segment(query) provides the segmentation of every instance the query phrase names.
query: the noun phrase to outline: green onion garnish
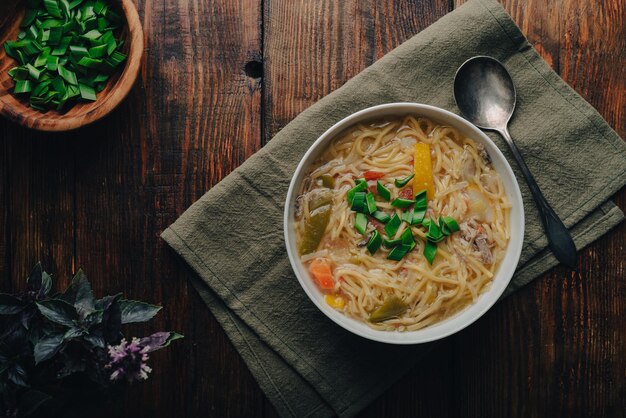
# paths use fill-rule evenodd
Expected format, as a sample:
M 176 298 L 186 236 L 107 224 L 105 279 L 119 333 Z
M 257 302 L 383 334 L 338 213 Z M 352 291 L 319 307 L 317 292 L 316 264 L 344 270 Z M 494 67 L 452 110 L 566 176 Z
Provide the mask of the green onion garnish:
M 417 193 L 414 200 L 415 200 L 415 209 L 426 209 L 427 207 L 427 192 L 428 191 L 424 190 L 418 193 Z
M 7 54 L 18 62 L 17 66 L 10 70 L 9 74 L 15 83 L 14 94 L 28 94 L 27 99 L 31 107 L 43 111 L 54 109 L 62 110 L 67 105 L 73 105 L 79 100 L 95 101 L 97 92 L 102 91 L 111 74 L 126 60 L 126 55 L 118 51 L 124 43 L 115 39 L 114 32 L 120 29 L 122 19 L 111 8 L 110 2 L 98 0 L 29 0 L 20 26 L 21 30 L 15 41 L 5 41 L 4 47 Z
M 431 219 L 431 221 L 428 228 L 428 232 L 426 235 L 426 237 L 429 241 L 434 242 L 438 242 L 444 239 L 446 237 L 445 236 L 441 231 L 439 227 L 435 221 Z
M 408 228 L 401 234 L 400 238 L 402 242 L 402 244 L 407 245 L 409 245 L 414 242 L 414 240 L 411 229 L 409 228 Z
M 374 230 L 366 246 L 368 250 L 372 255 L 376 253 L 376 252 L 380 247 L 382 243 L 382 238 L 380 234 L 377 230 Z
M 355 181 L 356 185 L 356 186 L 351 189 L 347 192 L 347 199 L 349 204 L 352 205 L 353 203 L 353 199 L 356 193 L 361 192 L 367 189 L 367 182 L 363 179 L 358 179 Z
M 414 204 L 414 201 L 412 200 L 400 198 L 397 198 L 392 201 L 391 206 L 403 209 L 407 208 Z
M 396 179 L 394 182 L 395 186 L 399 188 L 406 186 L 406 185 L 409 181 L 413 179 L 414 175 L 415 174 L 412 174 L 403 179 Z
M 413 247 L 409 245 L 402 244 L 402 245 L 395 246 L 390 252 L 386 258 L 392 260 L 396 261 L 400 261 Z
M 414 209 L 411 221 L 411 225 L 419 225 L 423 223 L 425 214 L 426 214 L 426 209 Z
M 394 214 L 384 228 L 386 233 L 388 237 L 392 238 L 396 233 L 400 226 L 402 222 L 400 218 L 397 214 Z
M 434 259 L 437 252 L 437 246 L 436 244 L 429 241 L 426 241 L 423 253 L 427 261 L 432 265 Z
M 378 193 L 384 200 L 389 201 L 391 200 L 391 191 L 386 187 L 378 180 L 377 183 L 377 191 Z
M 373 194 L 374 193 L 368 192 L 366 195 L 366 202 L 367 210 L 369 214 L 373 214 L 377 210 L 375 198 Z
M 391 248 L 402 243 L 402 239 L 401 238 L 397 238 L 399 239 L 387 240 L 386 239 L 383 241 L 383 245 L 387 248 Z
M 460 230 L 460 228 L 456 220 L 453 218 L 449 216 L 445 216 L 441 218 L 440 219 L 440 226 L 442 221 L 443 221 L 443 223 L 451 233 L 452 233 L 456 232 Z
M 360 234 L 365 235 L 367 227 L 368 221 L 367 217 L 365 214 L 361 213 L 357 213 L 356 215 L 355 224 L 355 228 Z
M 381 211 L 378 210 L 371 214 L 371 215 L 373 218 L 382 223 L 386 223 L 392 218 L 388 214 L 382 211 Z
M 352 204 L 351 208 L 353 211 L 360 212 L 364 212 L 367 206 L 366 205 L 366 193 L 364 192 L 356 192 L 352 200 Z
M 403 212 L 401 219 L 410 225 L 412 222 L 414 212 L 412 208 L 411 210 Z

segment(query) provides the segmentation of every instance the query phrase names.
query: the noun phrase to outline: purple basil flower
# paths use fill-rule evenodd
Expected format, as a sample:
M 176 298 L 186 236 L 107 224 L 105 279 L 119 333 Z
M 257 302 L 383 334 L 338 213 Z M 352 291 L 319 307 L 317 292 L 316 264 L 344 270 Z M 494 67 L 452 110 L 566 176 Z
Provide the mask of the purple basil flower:
M 126 339 L 122 339 L 119 345 L 113 346 L 109 345 L 108 350 L 110 361 L 105 367 L 111 370 L 110 380 L 114 381 L 124 379 L 131 383 L 134 380 L 146 380 L 149 374 L 152 370 L 146 363 L 149 357 L 147 353 L 150 351 L 150 346 L 141 346 L 139 338 L 133 338 L 129 344 Z

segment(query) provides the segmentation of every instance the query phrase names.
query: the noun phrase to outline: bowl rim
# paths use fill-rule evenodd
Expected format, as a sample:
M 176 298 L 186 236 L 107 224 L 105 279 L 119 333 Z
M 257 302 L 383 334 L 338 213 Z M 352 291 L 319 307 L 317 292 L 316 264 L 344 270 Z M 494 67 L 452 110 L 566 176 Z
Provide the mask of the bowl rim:
M 469 326 L 485 314 L 499 299 L 511 280 L 519 262 L 523 241 L 525 225 L 524 207 L 521 193 L 517 179 L 507 159 L 498 147 L 485 133 L 465 119 L 447 110 L 431 105 L 408 102 L 395 102 L 376 105 L 358 111 L 343 118 L 331 126 L 311 144 L 300 161 L 292 176 L 286 197 L 283 218 L 283 229 L 285 244 L 291 267 L 303 290 L 320 311 L 338 325 L 348 331 L 367 339 L 383 343 L 404 345 L 425 343 L 441 339 L 456 333 Z M 376 330 L 327 306 L 323 301 L 322 293 L 315 287 L 318 294 L 311 290 L 311 284 L 307 285 L 306 280 L 311 281 L 307 274 L 302 274 L 300 267 L 304 270 L 295 246 L 295 232 L 293 226 L 293 206 L 300 182 L 298 178 L 313 160 L 317 152 L 339 133 L 360 121 L 370 118 L 383 117 L 380 113 L 397 109 L 397 115 L 433 113 L 438 116 L 427 116 L 436 120 L 441 118 L 450 120 L 453 127 L 471 131 L 473 139 L 480 138 L 479 142 L 486 143 L 491 158 L 500 162 L 498 172 L 509 180 L 510 184 L 506 191 L 513 205 L 518 205 L 518 210 L 510 213 L 510 224 L 518 229 L 516 237 L 511 234 L 504 258 L 495 275 L 490 288 L 479 296 L 478 300 L 450 317 L 419 330 L 399 332 Z M 440 333 L 426 332 L 445 323 L 449 323 Z M 510 269 L 503 269 L 505 260 Z M 517 217 L 512 219 L 516 211 Z
M 100 99 L 100 103 L 96 102 L 94 107 L 87 111 L 74 115 L 60 114 L 50 114 L 39 111 L 31 115 L 25 116 L 14 104 L 7 101 L 4 97 L 0 95 L 0 113 L 8 119 L 18 124 L 31 129 L 48 132 L 57 132 L 74 130 L 90 124 L 106 116 L 118 106 L 128 95 L 138 76 L 144 48 L 144 39 L 142 26 L 135 6 L 132 0 L 120 0 L 118 4 L 123 11 L 126 28 L 128 32 L 126 41 L 129 45 L 128 56 L 122 72 L 114 83 L 108 95 Z M 5 96 L 13 96 L 10 92 Z

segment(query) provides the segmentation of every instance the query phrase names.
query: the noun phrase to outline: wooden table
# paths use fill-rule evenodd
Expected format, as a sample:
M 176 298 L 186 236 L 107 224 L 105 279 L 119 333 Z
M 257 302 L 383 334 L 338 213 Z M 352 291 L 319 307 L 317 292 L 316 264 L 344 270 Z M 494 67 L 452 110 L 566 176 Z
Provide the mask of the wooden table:
M 129 390 L 123 399 L 101 415 L 127 417 L 273 416 L 277 415 L 219 326 L 186 280 L 189 272 L 158 235 L 208 189 L 255 152 L 296 115 L 462 2 L 447 0 L 352 0 L 330 1 L 296 0 L 139 0 L 138 5 L 145 32 L 146 48 L 141 76 L 129 97 L 110 117 L 90 127 L 65 134 L 45 134 L 29 131 L 4 121 L 0 121 L 0 277 L 3 292 L 22 287 L 28 270 L 40 259 L 65 287 L 72 272 L 82 266 L 93 281 L 96 293 L 123 291 L 127 296 L 166 305 L 157 321 L 131 330 L 139 335 L 162 328 L 184 332 L 186 339 L 152 356 L 152 379 Z M 394 416 L 447 417 L 466 416 L 624 416 L 626 412 L 626 223 L 579 253 L 577 271 L 558 267 L 492 309 L 481 321 L 443 343 L 427 362 L 406 376 L 363 412 L 362 417 Z M 626 138 L 626 0 L 566 0 L 552 1 L 506 0 L 504 5 L 538 51 L 563 78 L 600 111 L 614 129 Z M 622 209 L 626 208 L 626 190 L 614 197 Z

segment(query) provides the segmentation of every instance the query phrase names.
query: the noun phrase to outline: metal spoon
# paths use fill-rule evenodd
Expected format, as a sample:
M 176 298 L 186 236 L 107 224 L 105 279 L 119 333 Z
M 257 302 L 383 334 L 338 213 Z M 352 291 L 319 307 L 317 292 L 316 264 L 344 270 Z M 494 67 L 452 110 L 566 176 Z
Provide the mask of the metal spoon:
M 516 102 L 516 92 L 511 76 L 500 62 L 493 58 L 485 56 L 478 56 L 470 59 L 460 66 L 456 74 L 454 82 L 454 94 L 457 105 L 465 118 L 480 128 L 499 132 L 508 144 L 526 180 L 538 207 L 551 250 L 560 262 L 572 268 L 576 267 L 576 247 L 567 229 L 546 200 L 508 132 L 507 125 L 513 114 Z

